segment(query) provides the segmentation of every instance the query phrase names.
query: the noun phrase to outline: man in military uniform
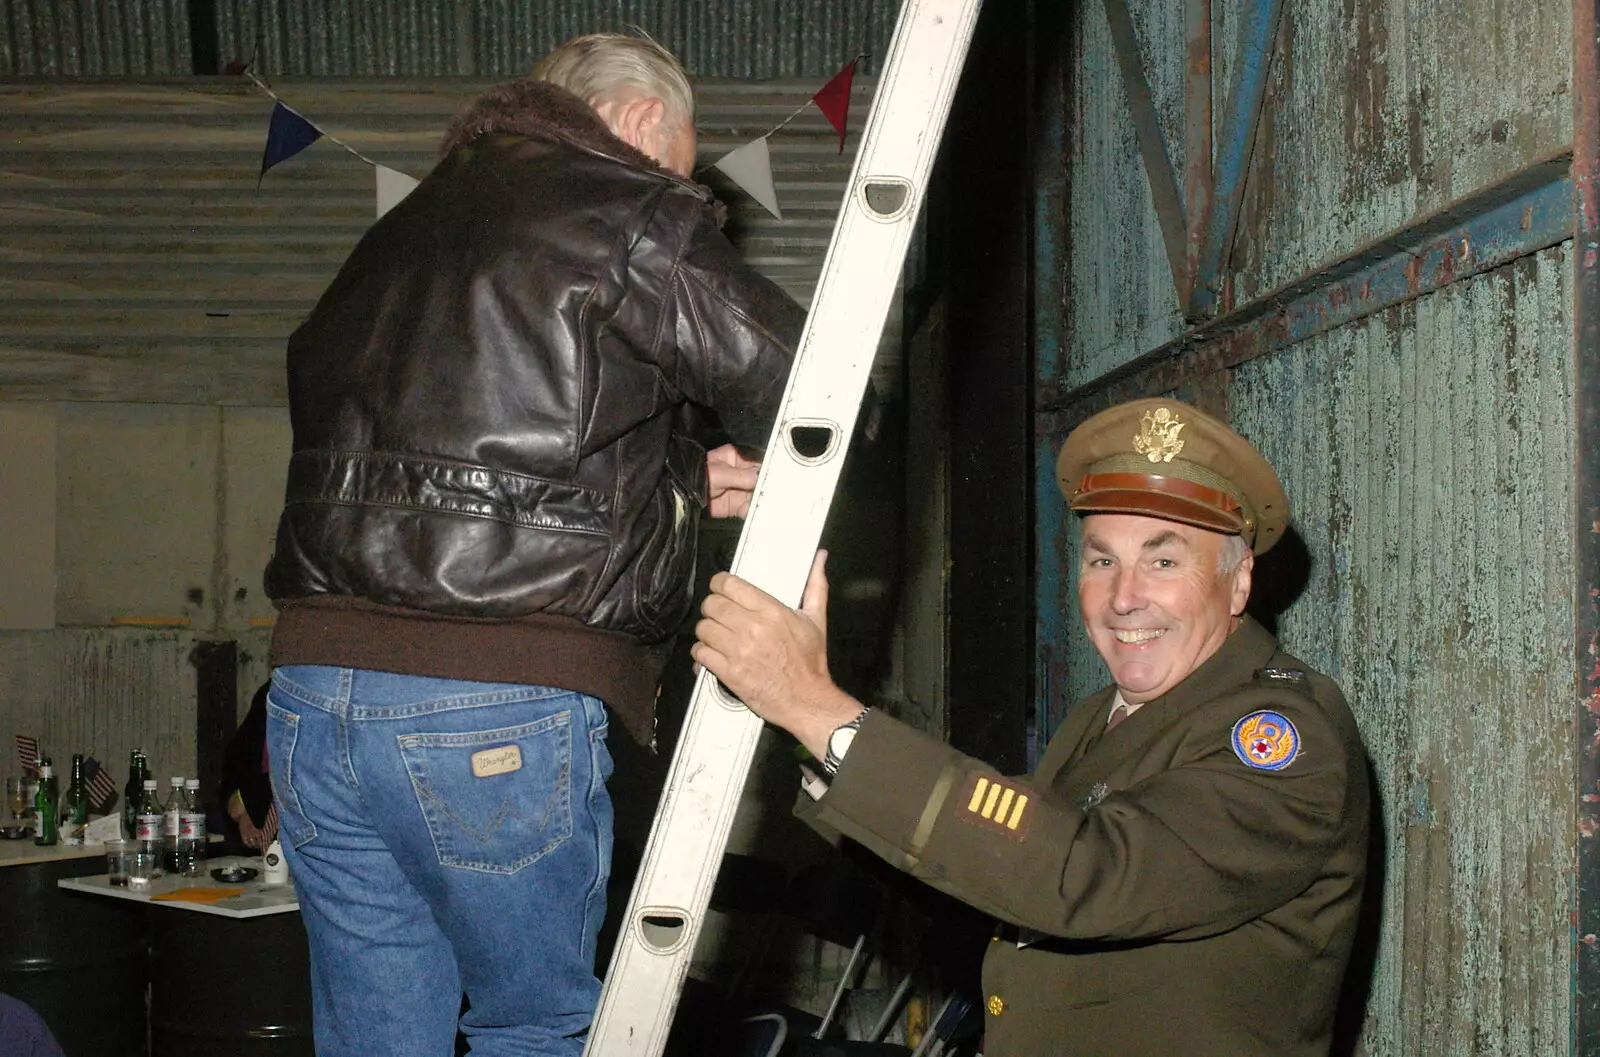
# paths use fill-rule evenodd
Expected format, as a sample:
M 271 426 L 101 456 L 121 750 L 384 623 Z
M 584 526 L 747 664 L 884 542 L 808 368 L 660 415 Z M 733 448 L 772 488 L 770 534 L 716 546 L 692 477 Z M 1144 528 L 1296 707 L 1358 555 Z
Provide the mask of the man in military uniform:
M 1353 719 L 1335 683 L 1283 652 L 1268 632 L 1244 614 L 1255 556 L 1275 544 L 1289 520 L 1288 501 L 1272 468 L 1248 442 L 1221 422 L 1174 400 L 1125 403 L 1089 419 L 1069 437 L 1057 464 L 1061 487 L 1083 527 L 1079 598 L 1083 621 L 1114 682 L 1070 710 L 1032 777 L 1013 779 L 851 698 L 830 681 L 825 654 L 826 583 L 820 554 L 798 613 L 736 577 L 719 575 L 704 606 L 693 656 L 765 719 L 789 731 L 821 762 L 828 781 L 810 783 L 816 824 L 838 831 L 915 876 L 1001 920 L 983 967 L 987 1057 L 1083 1055 L 1306 1055 L 1327 1053 L 1364 882 L 1369 802 L 1364 754 Z

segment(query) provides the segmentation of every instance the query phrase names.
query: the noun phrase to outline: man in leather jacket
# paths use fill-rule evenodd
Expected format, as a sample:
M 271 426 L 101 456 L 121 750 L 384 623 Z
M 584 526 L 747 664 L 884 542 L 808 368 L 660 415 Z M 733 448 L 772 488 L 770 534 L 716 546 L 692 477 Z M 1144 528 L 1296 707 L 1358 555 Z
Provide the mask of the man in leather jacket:
M 743 263 L 721 231 L 712 194 L 689 178 L 695 151 L 692 91 L 676 59 L 647 39 L 597 34 L 564 44 L 525 77 L 486 90 L 455 118 L 436 169 L 366 234 L 287 349 L 294 448 L 267 587 L 278 608 L 267 736 L 281 831 L 310 941 L 318 1054 L 449 1053 L 459 1024 L 476 1054 L 578 1055 L 599 992 L 593 964 L 611 856 L 608 715 L 645 743 L 652 739 L 654 698 L 670 638 L 689 612 L 698 514 L 744 514 L 759 466 L 736 449 L 763 445 L 784 390 L 804 311 Z

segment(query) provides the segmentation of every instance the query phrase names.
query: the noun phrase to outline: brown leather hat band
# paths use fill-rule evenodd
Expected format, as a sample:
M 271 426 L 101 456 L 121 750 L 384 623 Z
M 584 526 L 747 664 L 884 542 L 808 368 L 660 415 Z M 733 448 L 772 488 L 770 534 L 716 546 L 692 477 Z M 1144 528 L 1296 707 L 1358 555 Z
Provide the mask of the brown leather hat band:
M 1254 535 L 1238 514 L 1226 514 L 1207 504 L 1183 497 L 1145 490 L 1112 490 L 1084 494 L 1084 503 L 1074 502 L 1073 509 L 1082 514 L 1107 513 L 1122 513 L 1173 521 L 1228 534 L 1240 534 L 1250 543 Z
M 1129 491 L 1162 493 L 1196 501 L 1231 515 L 1242 515 L 1243 507 L 1237 498 L 1219 490 L 1180 478 L 1153 474 L 1125 473 L 1086 474 L 1079 483 L 1073 501 L 1076 506 L 1077 496 L 1089 493 L 1112 491 L 1125 492 Z

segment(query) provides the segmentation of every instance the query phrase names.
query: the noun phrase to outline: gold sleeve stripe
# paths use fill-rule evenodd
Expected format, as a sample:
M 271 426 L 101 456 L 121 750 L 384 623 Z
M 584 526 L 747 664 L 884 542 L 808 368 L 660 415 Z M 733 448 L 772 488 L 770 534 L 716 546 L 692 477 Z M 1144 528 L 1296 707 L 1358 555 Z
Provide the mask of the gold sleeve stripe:
M 1005 788 L 997 806 L 994 816 L 997 821 L 1006 821 L 1012 802 L 1016 794 L 1014 789 Z
M 1017 841 L 1025 840 L 1033 822 L 1030 806 L 1032 795 L 1023 791 L 1027 786 L 969 770 L 956 800 L 956 805 L 964 805 L 965 810 L 955 809 L 956 816 L 967 823 Z
M 989 785 L 987 778 L 978 777 L 973 793 L 967 809 L 970 812 L 977 813 L 984 794 Z
M 996 783 L 990 783 L 989 791 L 980 814 L 983 818 L 988 819 L 994 817 L 994 809 L 1003 787 Z
M 1021 822 L 1025 808 L 1030 798 L 1024 794 L 1019 794 L 1016 799 L 1015 805 L 1010 818 L 1007 823 L 1007 827 L 1012 830 L 1016 830 Z

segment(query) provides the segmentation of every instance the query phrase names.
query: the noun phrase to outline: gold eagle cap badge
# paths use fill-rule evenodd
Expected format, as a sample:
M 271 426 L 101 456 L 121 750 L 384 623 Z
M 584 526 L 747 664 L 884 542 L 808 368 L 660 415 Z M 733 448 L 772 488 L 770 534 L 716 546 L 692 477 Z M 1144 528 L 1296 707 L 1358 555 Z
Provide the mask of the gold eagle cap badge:
M 1141 430 L 1134 438 L 1134 451 L 1147 457 L 1151 463 L 1169 462 L 1183 450 L 1185 443 L 1179 436 L 1185 425 L 1170 408 L 1161 407 L 1144 413 L 1141 422 Z

